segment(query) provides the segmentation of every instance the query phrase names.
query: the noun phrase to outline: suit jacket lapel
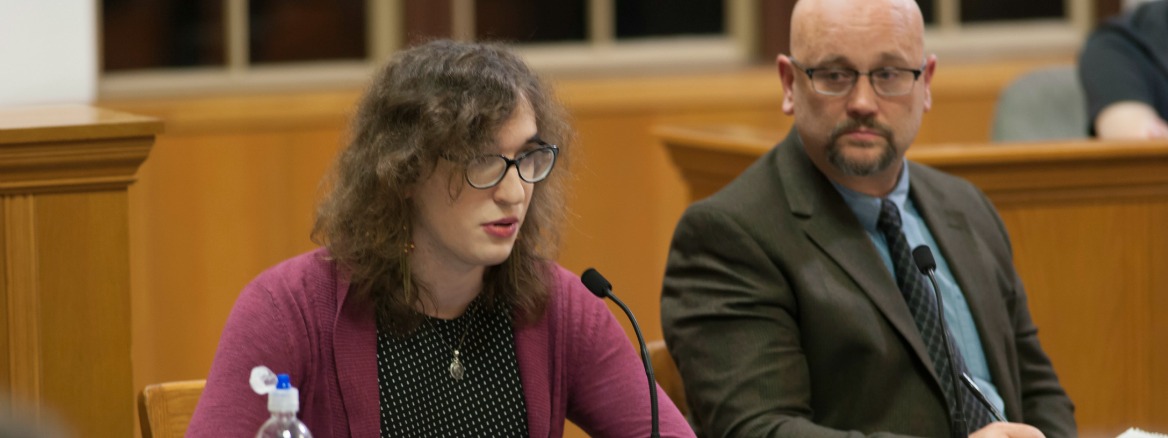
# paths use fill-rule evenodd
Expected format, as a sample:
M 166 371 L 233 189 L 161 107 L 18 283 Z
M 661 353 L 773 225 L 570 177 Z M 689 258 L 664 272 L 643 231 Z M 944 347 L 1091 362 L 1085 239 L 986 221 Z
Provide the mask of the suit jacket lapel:
M 936 242 L 965 298 L 975 323 L 994 383 L 1004 400 L 1011 400 L 1017 390 L 1012 383 L 1010 368 L 1007 361 L 1011 354 L 1005 350 L 1012 345 L 1012 336 L 1007 328 L 1012 326 L 999 294 L 992 293 L 998 289 L 992 282 L 996 275 L 989 269 L 995 262 L 983 260 L 987 252 L 978 242 L 969 226 L 966 215 L 942 200 L 943 190 L 938 182 L 928 180 L 926 171 L 914 169 L 910 170 L 913 179 L 910 188 L 910 194 Z
M 793 130 L 779 147 L 781 151 L 776 157 L 778 173 L 792 212 L 803 223 L 803 230 L 815 244 L 850 276 L 860 290 L 864 292 L 894 328 L 908 343 L 918 358 L 932 373 L 935 380 L 937 376 L 912 316 L 892 274 L 881 261 L 879 255 L 853 213 L 835 188 L 807 157 L 797 133 Z

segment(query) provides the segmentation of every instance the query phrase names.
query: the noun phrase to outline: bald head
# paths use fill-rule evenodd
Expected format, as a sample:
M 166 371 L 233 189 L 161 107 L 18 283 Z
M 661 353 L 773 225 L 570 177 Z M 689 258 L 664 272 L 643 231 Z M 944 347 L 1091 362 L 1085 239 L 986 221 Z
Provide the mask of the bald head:
M 830 55 L 833 44 L 848 40 L 871 41 L 894 39 L 901 43 L 902 49 L 915 50 L 914 57 L 919 58 L 923 56 L 923 19 L 918 5 L 912 0 L 798 0 L 793 11 L 791 22 L 791 53 L 798 59 L 806 57 L 808 52 Z
M 853 190 L 873 196 L 885 196 L 896 183 L 905 153 L 917 135 L 923 115 L 932 105 L 929 88 L 936 66 L 936 57 L 924 54 L 924 28 L 922 14 L 914 0 L 798 0 L 792 15 L 790 55 L 779 55 L 776 60 L 784 91 L 783 112 L 794 116 L 794 126 L 809 157 L 828 178 Z

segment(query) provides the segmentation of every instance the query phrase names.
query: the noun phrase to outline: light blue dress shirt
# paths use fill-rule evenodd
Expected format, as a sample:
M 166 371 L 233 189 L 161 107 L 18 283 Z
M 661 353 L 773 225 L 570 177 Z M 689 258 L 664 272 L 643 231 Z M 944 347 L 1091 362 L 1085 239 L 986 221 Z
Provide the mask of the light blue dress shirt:
M 926 245 L 931 249 L 937 263 L 935 277 L 941 290 L 946 324 L 967 366 L 970 376 L 989 400 L 1000 412 L 1004 412 L 1004 403 L 991 380 L 984 352 L 981 346 L 980 337 L 964 296 L 935 240 L 908 195 L 910 184 L 908 165 L 904 161 L 898 183 L 887 198 L 899 208 L 902 221 L 902 228 L 910 248 Z M 877 230 L 876 226 L 880 211 L 880 199 L 856 192 L 833 182 L 835 187 L 862 225 L 890 273 L 896 278 L 888 246 L 883 235 Z M 931 291 L 931 282 L 925 281 Z

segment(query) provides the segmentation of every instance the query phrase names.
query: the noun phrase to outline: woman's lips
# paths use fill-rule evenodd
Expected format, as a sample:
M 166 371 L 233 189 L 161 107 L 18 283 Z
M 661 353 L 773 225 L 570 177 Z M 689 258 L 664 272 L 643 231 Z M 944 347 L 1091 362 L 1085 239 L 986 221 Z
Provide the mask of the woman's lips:
M 508 238 L 514 236 L 518 230 L 518 221 L 514 219 L 507 219 L 488 223 L 483 225 L 484 230 L 491 236 L 502 238 Z

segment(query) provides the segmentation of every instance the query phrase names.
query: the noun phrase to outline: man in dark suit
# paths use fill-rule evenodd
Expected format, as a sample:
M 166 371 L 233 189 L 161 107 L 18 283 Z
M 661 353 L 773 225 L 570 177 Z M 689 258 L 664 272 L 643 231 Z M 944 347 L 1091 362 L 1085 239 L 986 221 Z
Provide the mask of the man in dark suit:
M 678 224 L 668 261 L 662 301 L 664 336 L 681 372 L 695 425 L 704 436 L 838 436 L 862 434 L 933 436 L 1075 436 L 1073 408 L 1039 343 L 1022 285 L 1014 270 L 1008 236 L 994 208 L 981 192 L 965 181 L 903 159 L 931 102 L 929 89 L 937 58 L 923 54 L 923 18 L 912 0 L 800 0 L 792 15 L 791 56 L 779 55 L 777 63 L 784 90 L 783 111 L 796 119 L 791 134 L 719 193 L 690 207 Z M 941 325 L 931 287 L 910 260 L 909 249 L 927 244 L 935 255 L 946 324 Z M 939 347 L 942 335 L 951 338 L 953 354 Z M 1006 419 L 995 421 L 995 410 Z

